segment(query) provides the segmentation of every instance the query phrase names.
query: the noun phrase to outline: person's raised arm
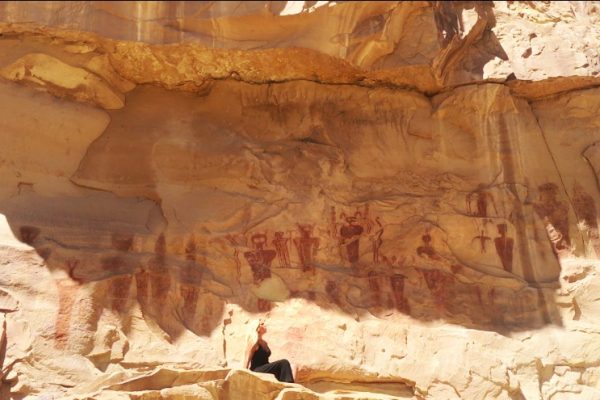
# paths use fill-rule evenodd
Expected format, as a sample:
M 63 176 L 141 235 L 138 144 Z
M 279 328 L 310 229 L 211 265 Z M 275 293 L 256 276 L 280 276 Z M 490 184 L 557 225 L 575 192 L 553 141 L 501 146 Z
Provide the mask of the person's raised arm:
M 244 368 L 249 369 L 252 357 L 257 349 L 258 344 L 255 344 L 251 346 L 248 346 L 248 349 L 246 353 L 246 359 L 244 364 Z

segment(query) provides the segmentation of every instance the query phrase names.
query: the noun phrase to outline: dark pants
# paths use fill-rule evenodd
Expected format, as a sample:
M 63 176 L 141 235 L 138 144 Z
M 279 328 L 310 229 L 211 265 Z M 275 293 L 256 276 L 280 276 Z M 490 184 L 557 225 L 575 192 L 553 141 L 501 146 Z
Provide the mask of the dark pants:
M 293 375 L 289 361 L 285 359 L 265 364 L 257 367 L 253 369 L 254 372 L 269 373 L 273 374 L 280 382 L 294 383 Z

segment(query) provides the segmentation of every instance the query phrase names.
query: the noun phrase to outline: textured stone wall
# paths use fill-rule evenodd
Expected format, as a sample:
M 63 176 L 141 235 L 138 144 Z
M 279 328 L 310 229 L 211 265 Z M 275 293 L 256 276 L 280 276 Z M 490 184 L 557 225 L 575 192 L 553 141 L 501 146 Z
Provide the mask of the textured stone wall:
M 71 2 L 0 2 L 0 310 L 5 316 L 0 349 L 4 397 L 151 398 L 341 398 L 344 389 L 369 398 L 520 399 L 596 398 L 600 393 L 598 302 L 600 239 L 598 228 L 600 145 L 599 32 L 600 6 L 594 2 Z M 277 384 L 266 377 L 242 371 L 246 335 L 258 317 L 266 317 L 273 357 L 290 359 L 304 388 Z

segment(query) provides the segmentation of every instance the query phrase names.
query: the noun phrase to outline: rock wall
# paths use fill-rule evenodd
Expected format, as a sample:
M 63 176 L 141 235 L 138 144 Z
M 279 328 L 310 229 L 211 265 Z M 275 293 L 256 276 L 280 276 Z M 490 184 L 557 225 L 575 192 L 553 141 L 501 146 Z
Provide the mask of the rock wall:
M 0 5 L 0 135 L 3 144 L 0 154 L 0 310 L 4 315 L 0 353 L 3 397 L 162 398 L 341 398 L 351 391 L 360 398 L 519 399 L 597 398 L 600 394 L 598 300 L 600 241 L 598 226 L 600 155 L 598 23 L 600 7 L 596 2 L 213 2 L 35 3 L 5 2 Z M 273 357 L 290 359 L 304 388 L 241 371 L 246 337 L 258 317 L 266 317 Z

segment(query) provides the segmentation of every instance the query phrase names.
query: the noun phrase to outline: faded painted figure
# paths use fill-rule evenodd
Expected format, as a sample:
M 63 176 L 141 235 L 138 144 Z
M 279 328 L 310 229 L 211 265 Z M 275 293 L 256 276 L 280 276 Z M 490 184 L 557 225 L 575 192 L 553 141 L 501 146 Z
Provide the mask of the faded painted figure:
M 435 260 L 440 259 L 436 252 L 431 243 L 432 239 L 429 233 L 425 233 L 422 237 L 423 244 L 416 249 L 416 253 L 421 257 L 427 257 Z
M 548 223 L 553 229 L 557 231 L 556 235 L 553 234 L 556 250 L 559 251 L 567 249 L 570 244 L 569 228 L 568 209 L 567 205 L 563 202 L 557 199 L 558 191 L 558 186 L 553 183 L 546 183 L 538 186 L 539 196 L 538 202 L 534 203 L 534 208 L 538 216 L 544 221 L 548 231 Z M 556 239 L 560 236 L 560 240 Z
M 575 183 L 573 187 L 573 205 L 580 224 L 583 222 L 583 228 L 587 230 L 591 244 L 597 258 L 600 258 L 600 233 L 598 228 L 598 224 L 596 203 L 594 199 L 590 194 L 586 192 L 580 184 Z
M 274 235 L 275 237 L 272 242 L 275 248 L 278 257 L 279 263 L 280 268 L 290 268 L 290 258 L 288 248 L 288 243 L 291 239 L 284 237 L 284 232 L 278 231 Z
M 254 283 L 259 283 L 264 280 L 271 277 L 271 273 L 270 269 L 272 261 L 276 258 L 276 251 L 271 249 L 264 249 L 267 242 L 267 236 L 264 234 L 255 234 L 251 236 L 251 241 L 255 249 L 244 253 L 244 257 L 245 257 L 252 270 L 254 281 Z
M 480 250 L 481 254 L 486 253 L 486 245 L 487 241 L 491 241 L 491 237 L 486 236 L 484 230 L 481 230 L 481 233 L 477 236 L 475 236 L 472 240 L 472 242 L 475 241 L 479 242 Z
M 338 285 L 335 281 L 329 280 L 328 280 L 325 287 L 325 290 L 328 296 L 329 300 L 335 304 L 339 305 L 341 304 L 340 293 L 340 289 Z
M 247 238 L 240 234 L 233 235 L 228 233 L 225 237 L 228 242 L 232 245 L 234 250 L 234 254 L 233 254 L 236 267 L 237 276 L 238 282 L 241 276 L 241 262 L 239 256 L 241 247 L 247 247 Z
M 507 224 L 497 224 L 498 233 L 500 236 L 495 238 L 494 241 L 497 253 L 501 260 L 503 268 L 508 272 L 512 273 L 513 257 L 513 251 L 514 239 L 507 236 Z
M 494 197 L 489 191 L 485 189 L 485 185 L 479 184 L 476 190 L 468 194 L 466 198 L 467 206 L 470 215 L 484 218 L 488 216 L 488 207 L 491 203 L 495 213 L 497 214 L 497 209 L 495 203 Z M 476 206 L 476 210 L 474 211 L 472 206 Z
M 360 254 L 359 251 L 359 240 L 364 230 L 362 226 L 357 223 L 356 217 L 350 216 L 345 217 L 345 224 L 341 227 L 340 232 L 341 239 L 340 240 L 340 244 L 345 251 L 346 258 L 350 263 L 354 263 L 358 262 Z
M 390 277 L 390 281 L 394 297 L 396 309 L 399 311 L 409 314 L 410 310 L 409 304 L 405 298 L 404 293 L 405 281 L 406 277 L 401 274 L 395 274 Z
M 372 242 L 373 254 L 373 261 L 375 264 L 379 264 L 381 259 L 380 254 L 380 249 L 383 243 L 382 237 L 384 232 L 384 228 L 379 217 L 376 217 L 375 220 L 377 227 L 376 229 L 370 237 Z
M 294 238 L 294 243 L 298 252 L 301 266 L 303 271 L 309 271 L 314 270 L 313 262 L 318 250 L 320 241 L 317 237 L 313 237 L 312 233 L 314 226 L 307 224 L 297 224 L 300 235 L 299 237 Z
M 369 285 L 370 290 L 371 294 L 371 301 L 373 306 L 377 307 L 381 306 L 381 287 L 379 283 L 379 277 L 376 271 L 370 271 L 368 275 Z
M 448 290 L 453 282 L 453 278 L 449 275 L 445 273 L 438 270 L 422 270 L 423 275 L 427 286 L 432 294 L 437 309 L 441 310 L 445 309 L 446 301 L 448 294 Z
M 568 248 L 565 243 L 563 235 L 552 225 L 547 217 L 543 219 L 548 238 L 552 244 L 552 248 L 555 255 L 558 257 L 567 252 L 568 252 Z

